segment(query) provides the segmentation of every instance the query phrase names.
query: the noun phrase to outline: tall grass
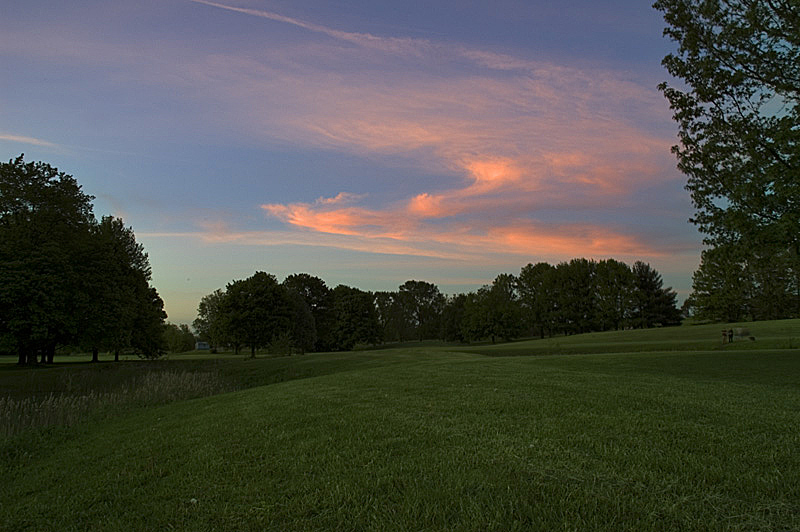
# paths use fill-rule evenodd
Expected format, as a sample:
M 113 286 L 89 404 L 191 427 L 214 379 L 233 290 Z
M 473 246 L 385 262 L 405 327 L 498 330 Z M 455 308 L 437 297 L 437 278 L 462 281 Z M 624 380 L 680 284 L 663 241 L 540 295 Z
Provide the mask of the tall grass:
M 22 398 L 0 397 L 0 437 L 9 437 L 31 429 L 38 429 L 56 425 L 67 426 L 83 420 L 90 414 L 127 406 L 145 406 L 161 404 L 179 400 L 208 396 L 233 390 L 234 386 L 215 373 L 206 372 L 172 371 L 153 371 L 135 376 L 130 380 L 116 386 L 112 391 L 100 392 L 92 390 L 82 393 L 66 392 L 38 395 Z M 73 388 L 71 382 L 68 388 Z

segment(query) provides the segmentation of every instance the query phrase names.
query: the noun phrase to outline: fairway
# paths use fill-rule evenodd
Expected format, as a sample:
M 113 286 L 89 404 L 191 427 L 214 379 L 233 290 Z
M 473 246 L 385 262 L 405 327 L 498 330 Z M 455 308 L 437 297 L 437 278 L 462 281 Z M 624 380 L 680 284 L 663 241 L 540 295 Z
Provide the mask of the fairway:
M 4 447 L 0 518 L 4 530 L 779 530 L 800 529 L 800 432 L 800 353 L 795 349 L 688 351 L 523 357 L 490 357 L 438 348 L 292 357 L 298 364 L 331 363 L 319 375 L 145 409 L 13 440 Z M 252 362 L 266 366 L 280 359 L 263 359 Z

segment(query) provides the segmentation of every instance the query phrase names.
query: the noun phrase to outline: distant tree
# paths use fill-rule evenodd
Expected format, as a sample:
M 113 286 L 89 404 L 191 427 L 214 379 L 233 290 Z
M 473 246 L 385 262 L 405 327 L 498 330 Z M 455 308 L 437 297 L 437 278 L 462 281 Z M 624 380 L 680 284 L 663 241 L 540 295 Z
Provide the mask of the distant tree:
M 195 350 L 195 339 L 194 335 L 185 324 L 175 325 L 177 324 L 167 323 L 164 328 L 164 336 L 168 352 L 179 353 Z
M 771 249 L 764 247 L 749 254 L 748 271 L 752 285 L 752 299 L 750 304 L 753 320 L 770 320 L 800 317 L 800 265 L 795 259 L 791 250 L 776 246 Z
M 496 337 L 508 340 L 518 337 L 523 329 L 520 303 L 516 287 L 518 282 L 513 274 L 499 274 L 489 288 L 486 303 L 488 333 L 494 343 Z
M 462 328 L 462 333 L 467 340 L 475 340 L 489 338 L 494 344 L 497 339 L 510 340 L 519 336 L 523 328 L 521 309 L 519 300 L 516 290 L 516 278 L 510 274 L 499 274 L 491 285 L 484 286 L 475 293 L 467 296 L 464 309 L 464 320 Z
M 705 320 L 732 322 L 738 321 L 797 317 L 800 301 L 799 286 L 799 274 L 788 251 L 784 249 L 763 250 L 759 253 L 745 252 L 735 244 L 722 244 L 702 252 L 700 266 L 693 276 L 693 291 L 687 300 L 694 317 Z
M 677 295 L 670 287 L 664 288 L 661 275 L 649 265 L 640 261 L 636 261 L 632 268 L 634 279 L 633 308 L 631 319 L 632 325 L 639 328 L 645 328 L 659 325 L 664 326 L 679 325 L 681 320 L 680 311 L 677 307 Z
M 332 329 L 335 348 L 344 351 L 349 350 L 359 343 L 377 343 L 380 335 L 380 328 L 373 296 L 371 293 L 343 285 L 338 285 L 332 292 L 334 322 Z
M 550 300 L 551 295 L 554 267 L 541 261 L 535 265 L 529 264 L 522 268 L 517 279 L 517 284 L 524 323 L 530 329 L 532 333 L 544 338 L 546 334 L 551 335 L 551 323 L 550 312 L 552 305 Z
M 485 310 L 487 305 L 486 300 L 488 297 L 488 286 L 485 286 L 475 292 L 464 294 L 462 316 L 460 327 L 460 336 L 464 341 L 469 342 L 481 340 L 488 337 L 489 334 L 488 329 L 487 314 Z
M 547 314 L 550 318 L 552 331 L 559 330 L 565 334 L 573 334 L 597 330 L 599 326 L 595 323 L 596 311 L 596 262 L 581 258 L 558 264 L 552 273 L 548 285 L 551 302 L 551 307 Z
M 440 336 L 441 316 L 446 300 L 435 284 L 423 281 L 409 280 L 399 287 L 398 295 L 400 303 L 404 309 L 417 340 L 438 338 Z
M 561 262 L 553 267 L 553 271 L 549 277 L 547 285 L 549 297 L 549 305 L 546 314 L 548 321 L 548 328 L 552 334 L 560 333 L 566 335 L 575 332 L 575 328 L 574 319 L 571 313 L 572 284 L 570 280 L 571 273 L 567 262 Z
M 595 322 L 598 330 L 621 330 L 629 320 L 632 307 L 635 279 L 632 271 L 627 264 L 612 259 L 599 261 L 596 266 L 595 293 Z
M 226 344 L 230 336 L 229 325 L 229 316 L 224 310 L 224 300 L 227 294 L 218 288 L 217 290 L 203 297 L 198 306 L 198 315 L 192 325 L 197 332 L 200 340 L 208 342 L 214 348 L 218 348 Z
M 442 315 L 442 335 L 444 340 L 449 341 L 467 342 L 468 338 L 464 334 L 462 327 L 462 323 L 465 318 L 465 309 L 468 296 L 465 294 L 457 294 L 447 298 Z
M 331 331 L 333 320 L 331 290 L 321 278 L 305 273 L 289 275 L 282 283 L 285 288 L 298 294 L 302 297 L 311 313 L 314 323 L 314 334 L 316 339 L 314 343 L 314 351 L 324 351 L 333 349 L 333 340 Z
M 250 346 L 251 357 L 255 357 L 257 349 L 267 346 L 279 334 L 289 331 L 292 313 L 291 304 L 285 288 L 278 283 L 274 275 L 259 271 L 245 280 L 236 280 L 226 286 L 226 296 L 223 300 L 223 309 L 228 318 L 230 336 L 234 342 Z
M 299 350 L 301 354 L 314 349 L 317 337 L 314 317 L 306 301 L 298 292 L 287 290 L 286 292 L 290 313 L 290 326 L 285 336 L 286 341 L 291 349 Z
M 283 286 L 301 296 L 312 313 L 325 309 L 330 305 L 330 290 L 327 286 L 324 280 L 306 273 L 288 275 L 283 282 Z
M 723 245 L 703 251 L 701 255 L 701 262 L 700 266 L 693 276 L 693 291 L 687 300 L 692 310 L 693 317 L 703 320 L 717 320 L 729 322 L 741 321 L 749 312 L 747 301 L 750 297 L 745 293 L 749 288 L 746 271 L 742 259 L 735 246 L 727 246 Z
M 414 337 L 414 332 L 411 318 L 407 306 L 403 304 L 402 297 L 399 292 L 382 291 L 374 293 L 377 316 L 381 330 L 381 337 L 382 341 L 397 342 L 408 340 Z

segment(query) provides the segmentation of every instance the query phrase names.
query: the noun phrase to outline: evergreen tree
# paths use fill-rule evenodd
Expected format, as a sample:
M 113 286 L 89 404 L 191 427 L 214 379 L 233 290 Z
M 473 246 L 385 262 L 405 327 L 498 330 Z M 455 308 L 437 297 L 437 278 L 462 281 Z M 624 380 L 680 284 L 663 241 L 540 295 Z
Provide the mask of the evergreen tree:
M 676 305 L 677 295 L 670 287 L 664 288 L 661 275 L 649 265 L 640 261 L 636 261 L 632 269 L 634 277 L 633 310 L 631 317 L 631 321 L 634 327 L 645 328 L 656 326 L 668 326 L 681 324 L 680 312 Z

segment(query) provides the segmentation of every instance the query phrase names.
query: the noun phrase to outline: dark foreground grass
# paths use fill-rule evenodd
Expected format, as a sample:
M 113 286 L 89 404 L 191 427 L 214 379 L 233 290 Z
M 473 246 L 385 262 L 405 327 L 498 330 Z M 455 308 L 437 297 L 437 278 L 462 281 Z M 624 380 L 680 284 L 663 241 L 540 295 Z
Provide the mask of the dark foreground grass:
M 349 354 L 327 374 L 131 412 L 126 415 L 18 439 L 4 448 L 0 494 L 0 530 L 453 530 L 800 530 L 800 352 L 785 350 L 650 353 L 500 358 L 428 350 Z

